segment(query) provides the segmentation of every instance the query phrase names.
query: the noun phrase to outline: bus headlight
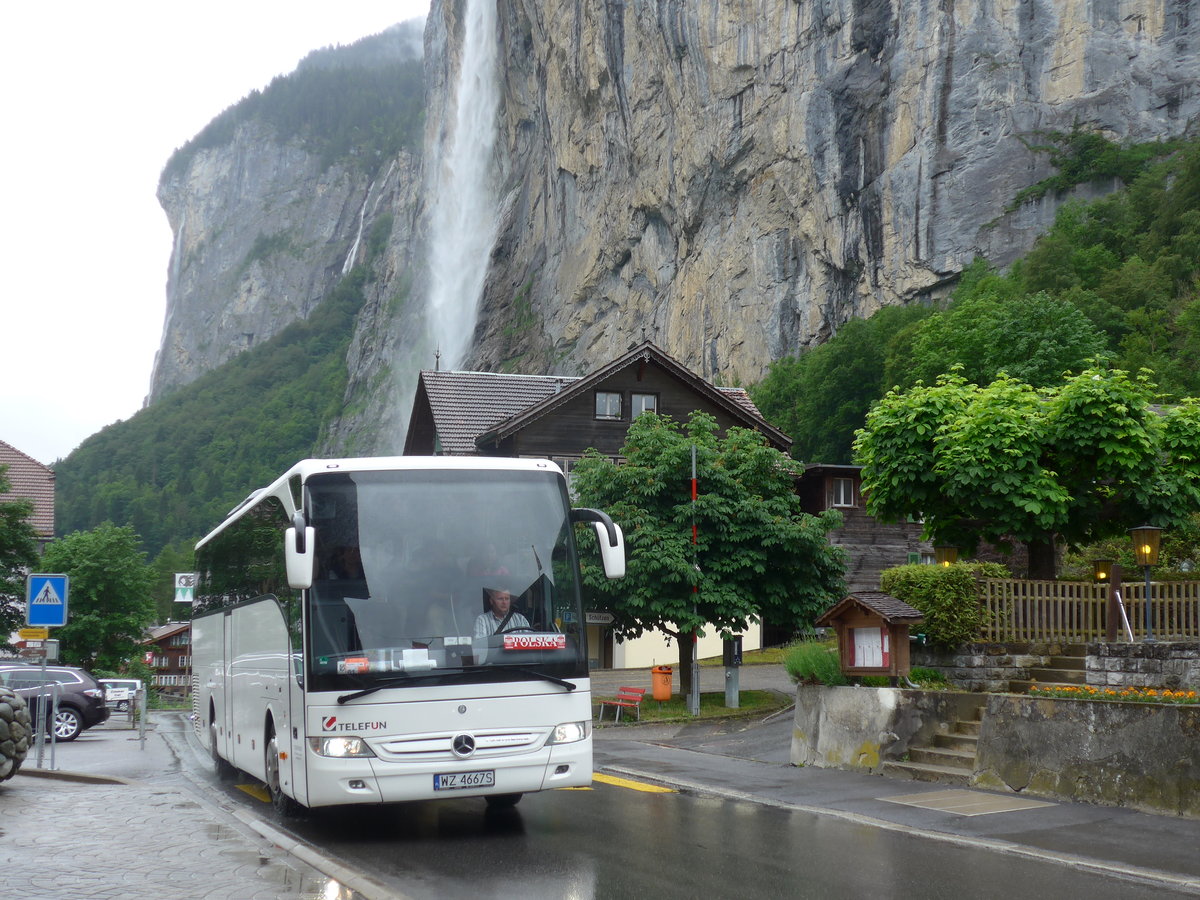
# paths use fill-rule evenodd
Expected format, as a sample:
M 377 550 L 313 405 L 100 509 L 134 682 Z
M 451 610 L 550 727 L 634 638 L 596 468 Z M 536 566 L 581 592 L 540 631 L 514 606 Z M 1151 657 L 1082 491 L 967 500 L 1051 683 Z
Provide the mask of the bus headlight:
M 322 756 L 336 758 L 352 758 L 375 757 L 374 753 L 362 738 L 349 736 L 337 737 L 309 737 L 310 747 L 314 753 Z
M 546 744 L 563 744 L 581 741 L 586 739 L 590 736 L 591 726 L 591 721 L 581 721 L 561 724 L 554 729 Z

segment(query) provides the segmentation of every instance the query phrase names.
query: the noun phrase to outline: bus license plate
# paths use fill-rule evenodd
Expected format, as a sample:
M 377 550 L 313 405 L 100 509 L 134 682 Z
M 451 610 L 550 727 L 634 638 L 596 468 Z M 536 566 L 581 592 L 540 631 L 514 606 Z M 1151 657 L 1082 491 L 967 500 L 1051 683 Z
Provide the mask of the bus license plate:
M 434 790 L 445 790 L 488 787 L 494 787 L 495 783 L 494 770 L 484 770 L 471 772 L 435 774 L 434 779 Z

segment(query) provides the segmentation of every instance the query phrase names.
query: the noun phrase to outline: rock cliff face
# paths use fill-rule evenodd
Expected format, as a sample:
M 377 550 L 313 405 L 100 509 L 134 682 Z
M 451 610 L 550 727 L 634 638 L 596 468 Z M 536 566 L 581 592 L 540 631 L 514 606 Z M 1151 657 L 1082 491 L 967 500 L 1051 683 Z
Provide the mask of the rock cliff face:
M 1089 127 L 1125 142 L 1185 135 L 1200 122 L 1200 0 L 746 0 L 498 0 L 502 101 L 495 165 L 499 194 L 499 227 L 482 298 L 466 368 L 582 374 L 647 336 L 694 370 L 725 383 L 756 381 L 771 361 L 824 340 L 851 317 L 868 316 L 881 306 L 942 297 L 976 253 L 1003 265 L 1022 253 L 1051 221 L 1060 197 L 1005 211 L 1019 190 L 1051 174 L 1044 157 L 1028 148 L 1040 131 Z M 385 213 L 394 219 L 386 250 L 374 258 L 371 285 L 348 361 L 351 379 L 344 415 L 331 428 L 328 452 L 398 452 L 415 370 L 434 364 L 422 306 L 430 168 L 406 154 L 388 163 L 374 181 L 350 169 L 324 168 L 295 143 L 279 143 L 262 127 L 247 123 L 227 147 L 198 152 L 186 172 L 163 180 L 159 194 L 177 238 L 169 278 L 167 321 L 151 394 L 154 399 L 306 315 L 362 249 L 358 239 Z M 433 0 L 426 28 L 426 160 L 452 105 L 449 89 L 462 58 L 463 0 Z
M 240 127 L 229 146 L 198 151 L 185 173 L 164 179 L 157 192 L 175 235 L 168 280 L 166 325 L 152 381 L 151 400 L 226 361 L 310 312 L 340 276 L 360 227 L 364 205 L 373 199 L 365 175 L 337 167 L 323 170 L 318 159 L 293 142 L 280 145 L 268 129 L 252 121 Z
M 1052 173 L 1027 144 L 1041 130 L 1099 129 L 1115 140 L 1142 141 L 1179 135 L 1196 125 L 1200 104 L 1200 3 L 1195 0 L 979 0 L 896 3 L 885 0 L 607 0 L 501 0 L 505 92 L 501 139 L 505 185 L 502 228 L 484 301 L 474 364 L 494 368 L 516 359 L 524 369 L 586 370 L 646 334 L 686 364 L 712 378 L 754 382 L 772 360 L 825 339 L 850 317 L 869 315 L 881 306 L 938 296 L 976 254 L 1007 264 L 1053 220 L 1054 199 L 1004 213 L 1017 191 Z M 522 316 L 537 327 L 513 329 Z

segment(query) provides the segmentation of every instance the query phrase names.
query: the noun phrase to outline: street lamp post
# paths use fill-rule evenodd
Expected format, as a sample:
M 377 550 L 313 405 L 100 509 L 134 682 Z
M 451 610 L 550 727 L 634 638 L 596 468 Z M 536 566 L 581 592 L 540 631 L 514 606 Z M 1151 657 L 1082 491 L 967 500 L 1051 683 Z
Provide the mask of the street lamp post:
M 1154 642 L 1151 602 L 1150 568 L 1158 563 L 1161 528 L 1145 525 L 1130 530 L 1133 543 L 1136 563 L 1143 567 L 1145 581 L 1144 610 L 1145 642 Z

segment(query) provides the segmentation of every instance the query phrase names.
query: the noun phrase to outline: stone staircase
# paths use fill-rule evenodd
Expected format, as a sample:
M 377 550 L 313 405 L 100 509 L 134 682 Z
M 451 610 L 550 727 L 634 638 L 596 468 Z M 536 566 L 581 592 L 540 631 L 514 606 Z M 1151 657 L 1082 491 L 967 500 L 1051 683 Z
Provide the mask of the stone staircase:
M 1032 685 L 1086 685 L 1086 644 L 1064 644 L 1056 647 L 1057 653 L 1049 657 L 1046 665 L 1028 669 L 1029 678 L 1025 680 L 1010 680 L 1009 691 L 1013 693 L 1027 693 Z
M 930 746 L 911 746 L 905 760 L 884 762 L 882 771 L 885 776 L 919 781 L 968 786 L 973 773 L 984 705 L 982 701 L 970 719 L 957 719 L 949 729 L 934 734 Z

